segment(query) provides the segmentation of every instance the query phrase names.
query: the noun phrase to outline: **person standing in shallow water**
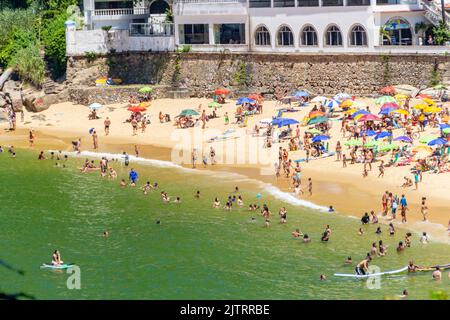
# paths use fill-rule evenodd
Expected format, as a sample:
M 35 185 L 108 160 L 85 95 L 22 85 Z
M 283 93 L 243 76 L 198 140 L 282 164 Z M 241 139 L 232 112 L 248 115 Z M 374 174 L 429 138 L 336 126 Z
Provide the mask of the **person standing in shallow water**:
M 32 148 L 34 146 L 35 134 L 33 129 L 32 128 L 29 132 L 29 147 Z

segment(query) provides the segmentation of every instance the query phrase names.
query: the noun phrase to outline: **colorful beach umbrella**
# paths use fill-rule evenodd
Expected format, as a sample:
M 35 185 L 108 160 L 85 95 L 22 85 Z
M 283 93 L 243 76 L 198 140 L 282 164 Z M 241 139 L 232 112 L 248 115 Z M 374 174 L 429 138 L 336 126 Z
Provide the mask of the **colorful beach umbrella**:
M 327 136 L 323 135 L 319 135 L 315 136 L 312 140 L 312 142 L 319 142 L 331 139 Z
M 316 117 L 325 116 L 325 113 L 320 111 L 313 111 L 309 113 L 308 117 L 311 119 Z
M 391 136 L 392 136 L 392 133 L 385 131 L 378 133 L 375 137 L 376 140 Z
M 346 146 L 362 146 L 362 141 L 354 139 L 350 139 L 352 140 L 349 140 L 343 143 Z
M 438 136 L 434 135 L 426 135 L 428 136 L 424 136 L 419 139 L 419 142 L 422 143 L 426 144 L 431 141 L 438 138 Z
M 217 89 L 213 92 L 217 95 L 226 95 L 230 93 L 230 90 L 223 88 L 219 88 Z
M 405 115 L 408 116 L 409 114 L 410 113 L 406 110 L 402 109 L 397 109 L 393 111 L 392 112 L 392 113 L 397 114 Z
M 343 92 L 336 94 L 333 98 L 334 100 L 338 100 L 341 101 L 351 99 L 351 96 L 349 94 L 345 93 L 341 93 Z
M 415 109 L 422 110 L 429 107 L 427 104 L 419 103 L 421 104 L 414 105 L 413 108 Z
M 89 105 L 89 108 L 92 110 L 97 110 L 103 107 L 104 106 L 98 103 L 91 103 L 93 104 Z
M 363 132 L 364 134 L 365 132 L 366 136 L 374 136 L 378 134 L 374 131 L 372 130 L 365 130 L 367 131 L 362 131 L 360 134 L 361 138 L 363 136 Z
M 396 103 L 394 102 L 386 102 L 388 103 L 384 103 L 381 107 L 382 110 L 388 108 L 390 108 L 397 109 L 401 107 Z
M 352 114 L 358 111 L 358 109 L 352 108 L 353 109 L 349 109 L 345 111 L 345 114 Z
M 423 94 L 423 93 L 418 95 L 414 98 L 418 99 L 422 99 L 427 98 L 427 99 L 431 99 L 433 98 L 429 95 L 427 94 Z
M 200 114 L 196 111 L 192 109 L 184 109 L 184 111 L 183 109 L 179 115 L 180 116 L 191 116 L 198 115 Z
M 380 90 L 381 93 L 386 94 L 393 94 L 397 91 L 396 90 L 394 87 L 390 86 L 387 86 L 381 89 Z
M 237 100 L 236 105 L 241 105 L 247 103 L 253 103 L 256 101 L 253 99 L 245 97 L 242 97 Z
M 440 145 L 444 145 L 446 144 L 446 140 L 442 138 L 438 138 L 433 140 L 432 140 L 427 143 L 428 146 Z
M 375 101 L 376 104 L 381 105 L 382 105 L 388 102 L 392 102 L 396 103 L 397 101 L 394 97 L 390 96 L 384 96 L 377 98 Z
M 288 118 L 275 118 L 277 119 L 273 119 L 272 122 L 273 125 L 278 125 L 278 127 L 287 126 L 287 125 L 296 124 L 300 122 L 294 119 Z
M 403 94 L 397 94 L 393 96 L 395 97 L 394 98 L 397 100 L 404 100 L 408 98 L 409 97 Z
M 413 142 L 412 139 L 407 136 L 399 136 L 399 137 L 392 139 L 395 141 L 399 141 L 408 143 L 412 143 Z
M 430 106 L 432 107 L 428 107 L 424 109 L 423 108 L 424 113 L 438 113 L 442 111 L 442 109 L 434 106 Z
M 324 105 L 329 108 L 332 109 L 336 108 L 340 106 L 340 102 L 337 100 L 328 100 L 330 101 L 326 101 Z
M 350 107 L 355 103 L 351 100 L 346 100 L 342 102 L 340 106 L 342 108 L 348 108 Z
M 141 88 L 137 91 L 140 93 L 149 93 L 153 91 L 153 88 L 152 88 L 148 86 L 145 86 Z
M 315 128 L 311 129 L 309 129 L 304 132 L 306 132 L 314 135 L 315 134 L 321 134 L 323 133 L 319 130 Z
M 366 115 L 371 113 L 366 110 L 360 109 L 362 110 L 359 110 L 355 112 L 352 114 L 350 115 L 354 118 L 359 115 Z
M 429 105 L 432 106 L 430 105 L 435 105 L 435 103 L 432 99 L 428 98 L 422 98 L 422 102 L 423 101 Z
M 136 106 L 132 106 L 127 109 L 129 111 L 134 112 L 132 113 L 142 112 L 148 109 L 145 107 L 140 106 L 138 105 L 134 105 Z
M 310 119 L 308 122 L 309 125 L 314 124 L 324 123 L 328 121 L 328 118 L 326 117 L 315 117 L 317 118 Z
M 392 112 L 396 110 L 395 108 L 389 108 L 391 107 L 383 109 L 378 113 L 381 115 L 388 115 Z
M 327 99 L 326 97 L 322 96 L 318 96 L 314 97 L 311 101 L 312 102 L 322 103 L 323 104 Z
M 379 148 L 380 151 L 388 151 L 398 148 L 399 146 L 395 144 L 391 143 L 386 145 L 385 145 Z
M 372 121 L 381 121 L 381 119 L 375 115 L 371 114 L 366 114 L 364 115 L 360 118 L 358 120 L 359 122 Z
M 222 105 L 214 101 L 210 103 L 209 102 L 208 107 L 213 108 L 218 108 L 222 107 Z

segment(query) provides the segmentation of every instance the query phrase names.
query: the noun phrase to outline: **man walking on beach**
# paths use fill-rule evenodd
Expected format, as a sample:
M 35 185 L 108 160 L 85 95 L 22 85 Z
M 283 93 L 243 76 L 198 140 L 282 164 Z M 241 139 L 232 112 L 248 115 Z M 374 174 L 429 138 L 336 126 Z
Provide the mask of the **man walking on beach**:
M 206 125 L 207 117 L 206 112 L 207 111 L 203 110 L 201 116 L 201 118 L 200 118 L 202 122 L 202 129 L 205 129 Z
M 93 149 L 96 150 L 98 149 L 98 136 L 95 130 L 94 130 L 92 134 L 93 144 Z
M 106 117 L 105 121 L 104 122 L 104 127 L 105 135 L 108 136 L 109 134 L 109 130 L 111 122 L 109 118 L 110 117 Z

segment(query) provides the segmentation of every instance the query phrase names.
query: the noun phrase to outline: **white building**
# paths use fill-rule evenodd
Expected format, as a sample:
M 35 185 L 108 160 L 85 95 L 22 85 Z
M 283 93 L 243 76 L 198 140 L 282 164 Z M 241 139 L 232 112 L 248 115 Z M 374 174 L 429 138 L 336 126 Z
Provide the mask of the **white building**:
M 384 52 L 413 53 L 417 52 L 432 53 L 445 52 L 449 47 L 428 45 L 432 27 L 442 19 L 440 0 L 422 2 L 422 0 L 143 0 L 139 2 L 128 0 L 84 0 L 84 30 L 75 30 L 74 25 L 68 24 L 67 33 L 67 54 L 72 55 L 90 51 L 99 53 L 111 51 L 166 51 L 189 45 L 193 51 L 271 52 L 354 53 L 369 53 Z M 450 15 L 447 11 L 446 18 L 450 25 Z M 172 19 L 166 16 L 167 12 L 172 12 Z

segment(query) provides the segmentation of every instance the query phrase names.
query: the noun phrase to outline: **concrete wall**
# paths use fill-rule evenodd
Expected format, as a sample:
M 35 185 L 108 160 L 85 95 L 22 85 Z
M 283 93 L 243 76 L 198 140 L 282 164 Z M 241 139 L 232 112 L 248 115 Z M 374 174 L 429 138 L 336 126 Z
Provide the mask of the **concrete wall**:
M 341 91 L 359 95 L 370 95 L 378 92 L 380 88 L 387 85 L 408 84 L 418 87 L 428 87 L 435 67 L 441 76 L 450 68 L 450 57 L 442 55 L 419 55 L 413 54 L 391 55 L 314 54 L 200 53 L 159 53 L 138 52 L 134 53 L 119 53 L 98 58 L 92 62 L 81 56 L 69 58 L 67 79 L 71 87 L 94 86 L 96 77 L 107 76 L 123 78 L 125 84 L 135 84 L 154 83 L 170 87 L 178 83 L 190 90 L 192 96 L 208 96 L 216 87 L 228 87 L 234 90 L 243 89 L 247 86 L 252 90 L 265 93 L 269 96 L 279 89 L 295 90 L 301 88 L 307 89 L 316 94 L 334 94 Z

